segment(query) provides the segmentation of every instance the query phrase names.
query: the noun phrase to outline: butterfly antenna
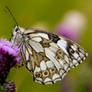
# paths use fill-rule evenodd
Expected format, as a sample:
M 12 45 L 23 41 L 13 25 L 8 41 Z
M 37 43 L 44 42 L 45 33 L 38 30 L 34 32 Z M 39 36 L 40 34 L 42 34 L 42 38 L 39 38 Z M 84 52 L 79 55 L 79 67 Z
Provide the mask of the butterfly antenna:
M 5 6 L 6 9 L 9 14 L 12 18 L 16 25 L 17 27 L 18 25 L 18 24 L 14 16 L 8 6 Z

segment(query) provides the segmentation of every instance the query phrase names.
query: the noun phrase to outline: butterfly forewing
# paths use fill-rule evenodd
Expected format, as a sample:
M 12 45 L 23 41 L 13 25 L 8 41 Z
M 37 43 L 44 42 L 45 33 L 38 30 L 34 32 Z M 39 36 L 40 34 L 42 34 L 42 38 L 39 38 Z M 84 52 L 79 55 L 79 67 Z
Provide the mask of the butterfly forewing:
M 57 43 L 59 47 L 63 49 L 64 52 L 68 55 L 71 60 L 70 59 L 71 63 L 70 61 L 70 66 L 73 68 L 79 64 L 82 63 L 83 59 L 84 61 L 85 59 L 88 55 L 83 48 L 79 47 L 81 46 L 79 45 L 76 43 L 75 43 L 72 41 L 65 38 L 60 37 L 61 39 L 57 42 L 59 43 Z
M 22 51 L 22 55 L 26 64 L 27 69 L 32 72 L 32 73 L 34 80 L 40 82 L 44 84 L 53 83 L 54 83 L 59 80 L 63 79 L 64 77 L 70 69 L 70 67 L 74 67 L 81 63 L 85 58 L 87 55 L 85 51 L 77 44 L 71 41 L 66 39 L 63 37 L 58 36 L 54 34 L 42 31 L 35 29 L 29 29 L 24 31 L 24 35 L 23 39 L 24 41 L 21 47 L 20 48 Z

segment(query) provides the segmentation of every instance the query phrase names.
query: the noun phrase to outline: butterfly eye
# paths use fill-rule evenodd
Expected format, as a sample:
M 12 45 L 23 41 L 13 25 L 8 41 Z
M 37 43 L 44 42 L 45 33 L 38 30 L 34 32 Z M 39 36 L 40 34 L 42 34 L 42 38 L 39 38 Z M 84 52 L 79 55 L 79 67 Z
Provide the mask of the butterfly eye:
M 15 29 L 15 31 L 16 33 L 19 29 L 17 26 Z

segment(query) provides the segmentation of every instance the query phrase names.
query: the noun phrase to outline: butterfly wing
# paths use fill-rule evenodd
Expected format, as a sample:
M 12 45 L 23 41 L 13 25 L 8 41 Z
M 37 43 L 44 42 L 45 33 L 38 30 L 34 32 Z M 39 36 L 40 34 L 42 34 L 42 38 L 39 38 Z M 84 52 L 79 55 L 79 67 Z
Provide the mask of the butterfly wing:
M 44 84 L 51 83 L 55 83 L 57 81 L 62 79 L 67 73 L 70 69 L 70 67 L 74 67 L 81 63 L 82 61 L 83 60 L 84 60 L 87 55 L 85 51 L 77 44 L 73 42 L 62 37 L 60 37 L 54 34 L 50 33 L 48 33 L 41 31 L 38 30 L 38 31 L 35 30 L 30 33 L 31 32 L 26 30 L 25 34 L 27 35 L 28 39 L 25 43 L 26 44 L 22 45 L 22 55 L 23 55 L 26 62 L 26 66 L 28 69 L 28 70 L 32 72 L 34 80 L 40 82 Z
M 81 64 L 83 60 L 85 60 L 88 55 L 88 53 L 86 53 L 86 52 L 82 47 L 81 49 L 80 45 L 72 41 L 65 38 L 60 37 L 60 39 L 57 44 L 58 44 L 59 47 L 62 48 L 65 53 L 69 56 L 71 60 L 70 59 L 71 63 L 70 61 L 70 66 L 73 68 L 80 64 L 80 62 Z

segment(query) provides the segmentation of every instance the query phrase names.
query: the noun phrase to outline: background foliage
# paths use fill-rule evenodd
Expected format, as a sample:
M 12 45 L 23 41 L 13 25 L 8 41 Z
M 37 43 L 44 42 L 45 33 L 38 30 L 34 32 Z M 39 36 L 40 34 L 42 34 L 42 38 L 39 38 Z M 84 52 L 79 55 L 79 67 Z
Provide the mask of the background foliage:
M 10 39 L 14 26 L 14 22 L 8 14 L 9 13 L 5 13 L 4 10 L 6 5 L 10 8 L 19 24 L 21 26 L 25 28 L 29 28 L 37 24 L 43 24 L 47 26 L 47 28 L 53 32 L 53 31 L 58 23 L 59 24 L 60 21 L 63 20 L 64 16 L 67 12 L 71 10 L 75 10 L 81 12 L 86 18 L 87 22 L 87 26 L 85 30 L 85 32 L 81 38 L 80 43 L 87 51 L 89 54 L 89 56 L 87 60 L 80 65 L 74 69 L 72 69 L 64 79 L 64 80 L 53 85 L 45 85 L 45 86 L 38 83 L 33 82 L 32 76 L 27 70 L 25 67 L 23 67 L 19 69 L 12 69 L 8 77 L 8 80 L 11 80 L 15 82 L 17 87 L 17 92 L 57 92 L 92 92 L 92 52 L 92 12 L 92 0 L 0 0 L 0 38 L 5 38 Z

